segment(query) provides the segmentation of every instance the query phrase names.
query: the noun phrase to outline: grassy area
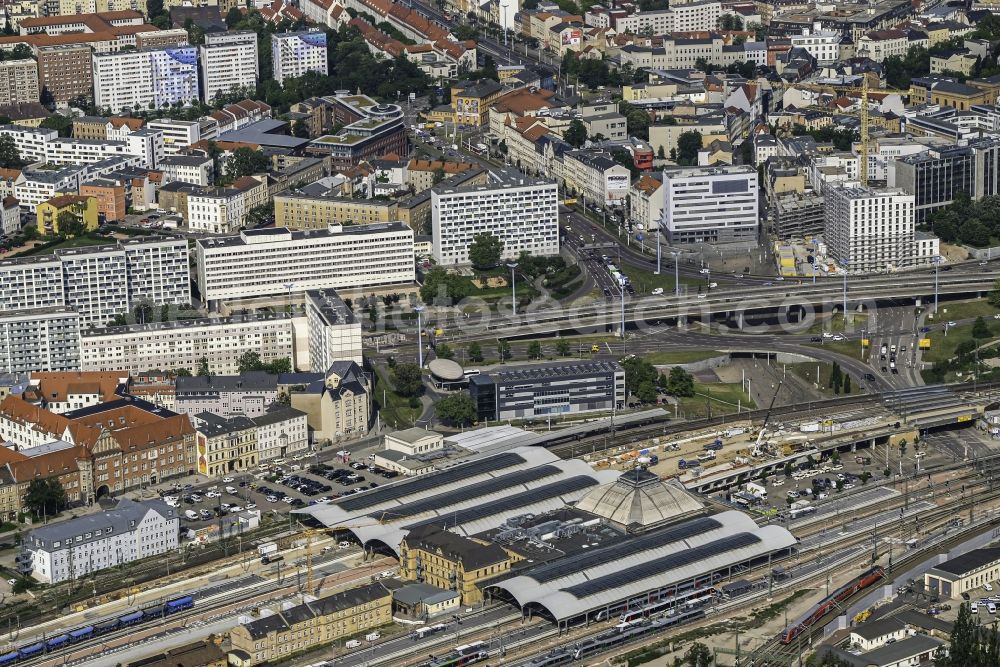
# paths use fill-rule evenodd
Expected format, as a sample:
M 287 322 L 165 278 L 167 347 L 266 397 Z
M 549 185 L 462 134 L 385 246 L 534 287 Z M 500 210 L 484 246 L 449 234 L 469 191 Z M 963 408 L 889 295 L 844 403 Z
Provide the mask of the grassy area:
M 939 304 L 939 310 L 937 316 L 933 317 L 933 302 L 931 301 L 928 310 L 928 322 L 938 322 L 942 321 L 970 319 L 982 316 L 987 319 L 1000 312 L 1000 310 L 993 306 L 986 299 L 979 299 L 973 301 L 946 303 Z
M 829 386 L 830 376 L 832 372 L 833 364 L 825 362 L 810 362 L 804 363 L 788 364 L 786 367 L 788 371 L 812 384 L 818 384 L 818 389 L 824 393 L 834 396 L 834 391 Z M 851 375 L 851 394 L 856 394 L 860 393 L 860 379 Z M 817 367 L 819 370 L 819 378 L 817 383 Z M 842 373 L 847 374 L 842 368 Z
M 105 245 L 114 243 L 114 240 L 97 234 L 88 234 L 76 237 L 48 246 L 41 246 L 16 254 L 20 256 L 46 255 L 53 254 L 56 250 L 97 245 Z
M 834 352 L 860 360 L 863 360 L 861 354 L 861 343 L 859 339 L 842 341 L 834 341 L 827 339 L 822 343 L 809 345 L 812 347 L 825 349 Z
M 645 360 L 654 365 L 681 364 L 691 363 L 719 356 L 724 353 L 712 350 L 678 350 L 674 351 L 659 351 L 643 355 Z
M 637 295 L 646 295 L 656 288 L 662 288 L 665 294 L 670 294 L 675 290 L 674 272 L 672 264 L 663 261 L 661 273 L 657 276 L 651 271 L 642 270 L 628 265 L 619 266 L 619 268 L 629 279 L 636 291 Z M 681 276 L 680 283 L 689 287 L 691 292 L 697 292 L 697 286 L 707 287 L 706 281 L 696 278 Z
M 826 331 L 834 333 L 842 333 L 846 331 L 849 333 L 859 332 L 868 325 L 868 313 L 849 313 L 845 326 L 845 320 L 841 313 L 835 313 L 830 317 L 821 319 L 813 323 L 804 333 L 814 334 L 818 334 Z
M 744 391 L 739 383 L 704 383 L 695 381 L 695 396 L 680 399 L 680 416 L 689 419 L 695 419 L 714 415 L 736 413 L 738 409 L 744 410 L 756 408 L 754 403 Z
M 390 424 L 397 428 L 406 428 L 412 426 L 422 413 L 422 407 L 418 400 L 412 404 L 418 407 L 411 407 L 411 399 L 401 396 L 393 391 L 383 375 L 384 370 L 376 369 L 376 383 L 374 389 L 374 401 L 384 424 Z

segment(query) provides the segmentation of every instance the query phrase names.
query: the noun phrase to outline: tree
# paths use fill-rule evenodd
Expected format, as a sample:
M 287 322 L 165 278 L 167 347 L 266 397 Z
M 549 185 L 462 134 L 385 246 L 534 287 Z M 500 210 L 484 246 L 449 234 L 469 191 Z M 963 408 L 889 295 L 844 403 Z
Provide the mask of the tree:
M 510 360 L 511 356 L 511 347 L 509 343 L 505 340 L 499 340 L 497 348 L 501 364 L 505 360 Z
M 258 227 L 265 226 L 273 222 L 274 218 L 274 204 L 272 203 L 260 205 L 254 207 L 248 211 L 245 217 L 245 222 L 247 227 Z
M 476 409 L 474 401 L 468 393 L 463 392 L 450 395 L 436 402 L 435 407 L 435 413 L 442 420 L 450 424 L 457 425 L 469 425 L 476 419 Z
M 504 245 L 501 239 L 488 232 L 484 232 L 475 235 L 469 249 L 469 258 L 474 268 L 481 269 L 487 269 L 495 267 L 499 265 Z
M 692 375 L 679 366 L 674 366 L 670 371 L 665 384 L 667 394 L 676 397 L 690 397 L 695 395 L 694 379 Z
M 0 167 L 5 168 L 20 168 L 24 164 L 21 160 L 19 152 L 15 144 L 13 137 L 9 135 L 0 136 Z
M 433 185 L 439 184 L 447 176 L 442 166 L 437 166 L 432 173 Z
M 712 662 L 712 653 L 708 646 L 699 642 L 695 642 L 688 650 L 685 654 L 683 661 L 692 667 L 709 667 Z
M 661 145 L 658 147 L 657 154 L 657 158 L 661 160 L 665 160 L 666 158 L 664 147 L 665 146 Z
M 785 477 L 791 477 L 793 473 L 793 469 L 790 461 L 785 463 L 783 472 L 784 472 Z
M 649 380 L 645 380 L 637 387 L 636 396 L 641 403 L 648 404 L 655 403 L 657 398 L 657 392 L 653 383 Z
M 266 171 L 269 165 L 268 158 L 262 153 L 246 147 L 241 147 L 234 150 L 226 162 L 225 168 L 226 176 L 231 182 L 243 177 Z
M 263 366 L 259 353 L 252 350 L 248 350 L 241 355 L 238 360 L 238 372 L 242 374 L 253 371 L 261 370 Z
M 974 322 L 972 330 L 972 337 L 976 339 L 983 339 L 988 338 L 992 335 L 985 320 L 981 315 Z
M 587 140 L 587 130 L 583 123 L 578 119 L 572 119 L 569 124 L 563 135 L 563 139 L 569 144 L 577 148 L 582 147 Z
M 24 498 L 24 504 L 38 516 L 52 516 L 57 514 L 68 506 L 68 498 L 62 485 L 56 476 L 45 479 L 34 479 L 29 482 Z
M 697 164 L 698 152 L 703 146 L 703 138 L 700 132 L 696 131 L 688 131 L 680 134 L 677 141 L 677 163 L 681 165 L 693 165 Z
M 210 371 L 208 359 L 205 357 L 198 359 L 197 376 L 210 376 Z
M 60 137 L 68 137 L 72 134 L 73 120 L 60 114 L 53 114 L 42 121 L 39 126 L 43 128 L 57 130 Z
M 243 21 L 243 12 L 237 7 L 233 7 L 227 12 L 225 19 L 228 28 L 232 29 Z
M 466 277 L 449 273 L 441 267 L 435 266 L 424 274 L 424 283 L 420 290 L 421 299 L 426 303 L 431 304 L 450 306 L 467 297 L 471 294 L 473 287 L 470 281 Z
M 291 126 L 293 136 L 306 139 L 310 137 L 309 128 L 303 121 L 295 120 Z
M 482 351 L 481 347 L 479 343 L 474 341 L 469 345 L 468 350 L 468 354 L 471 361 L 479 363 L 484 360 Z
M 454 352 L 451 348 L 447 343 L 438 343 L 435 347 L 435 353 L 438 358 L 447 359 L 449 360 L 454 358 Z
M 539 341 L 532 341 L 529 345 L 527 351 L 527 355 L 529 359 L 540 359 L 542 356 L 542 349 L 541 345 Z
M 556 343 L 556 351 L 559 356 L 568 356 L 571 350 L 570 343 L 564 339 L 560 339 Z
M 293 368 L 291 363 L 291 359 L 287 357 L 276 359 L 269 364 L 264 365 L 264 370 L 271 374 L 277 375 L 292 372 Z
M 636 357 L 631 357 L 620 362 L 625 374 L 625 386 L 626 394 L 636 394 L 640 385 L 645 382 L 649 382 L 655 384 L 658 377 L 657 371 L 653 365 L 643 359 Z
M 81 217 L 71 211 L 66 210 L 59 213 L 57 220 L 58 234 L 67 238 L 72 238 L 84 235 L 87 231 L 86 227 Z
M 993 289 L 987 294 L 987 299 L 990 304 L 995 307 L 1000 307 L 1000 279 L 994 283 Z
M 416 396 L 420 394 L 423 388 L 422 375 L 421 369 L 415 364 L 411 363 L 397 364 L 392 372 L 395 389 L 397 393 L 403 396 Z
M 843 375 L 838 363 L 833 363 L 830 376 L 828 382 L 828 387 L 834 390 L 835 395 L 840 393 L 840 392 L 843 381 Z
M 850 394 L 852 390 L 851 381 L 851 377 L 849 374 L 845 374 L 843 384 L 843 392 L 846 394 Z

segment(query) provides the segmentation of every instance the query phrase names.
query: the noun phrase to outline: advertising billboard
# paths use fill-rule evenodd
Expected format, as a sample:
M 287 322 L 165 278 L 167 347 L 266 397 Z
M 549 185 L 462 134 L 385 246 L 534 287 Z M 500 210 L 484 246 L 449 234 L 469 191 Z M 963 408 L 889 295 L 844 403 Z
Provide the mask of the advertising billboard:
M 562 46 L 576 46 L 580 44 L 582 40 L 582 31 L 579 29 L 570 29 L 562 32 L 561 39 Z
M 628 175 L 618 174 L 606 174 L 606 189 L 608 193 L 616 191 L 627 190 L 630 185 L 630 178 Z

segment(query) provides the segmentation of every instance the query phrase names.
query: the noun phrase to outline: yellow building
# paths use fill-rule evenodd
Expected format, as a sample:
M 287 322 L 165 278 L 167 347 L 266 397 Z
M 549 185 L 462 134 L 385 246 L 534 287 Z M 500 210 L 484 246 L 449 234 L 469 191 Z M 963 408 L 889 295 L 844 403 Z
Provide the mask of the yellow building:
M 498 545 L 461 536 L 434 525 L 426 525 L 410 531 L 400 544 L 400 578 L 424 583 L 443 589 L 460 593 L 462 606 L 483 600 L 482 591 L 479 584 L 509 573 L 513 562 L 517 562 L 521 558 Z
M 398 204 L 394 201 L 367 199 L 356 199 L 348 197 L 314 197 L 306 195 L 283 194 L 274 196 L 275 216 L 275 226 L 298 230 L 313 229 L 326 229 L 329 224 L 368 224 L 394 221 L 398 220 Z
M 1000 91 L 1000 84 L 996 81 L 999 77 L 991 77 L 987 79 L 970 79 L 965 83 L 934 77 L 913 78 L 910 90 L 910 105 L 933 104 L 951 107 L 961 111 L 969 110 L 972 106 L 980 104 L 990 104 L 995 102 Z
M 455 123 L 468 126 L 481 127 L 488 124 L 488 112 L 489 106 L 508 90 L 497 82 L 489 79 L 475 81 L 464 81 L 453 84 L 451 91 L 452 107 Z
M 88 232 L 97 229 L 99 223 L 98 214 L 98 203 L 96 197 L 73 195 L 59 195 L 39 204 L 36 208 L 37 227 L 39 234 L 43 236 L 60 234 L 59 223 L 59 216 L 66 213 L 74 215 L 84 223 L 84 227 Z
M 229 654 L 230 663 L 242 667 L 281 661 L 289 656 L 388 624 L 392 622 L 392 595 L 382 584 L 374 583 L 340 592 L 264 616 L 237 626 L 230 631 L 229 636 L 232 648 Z

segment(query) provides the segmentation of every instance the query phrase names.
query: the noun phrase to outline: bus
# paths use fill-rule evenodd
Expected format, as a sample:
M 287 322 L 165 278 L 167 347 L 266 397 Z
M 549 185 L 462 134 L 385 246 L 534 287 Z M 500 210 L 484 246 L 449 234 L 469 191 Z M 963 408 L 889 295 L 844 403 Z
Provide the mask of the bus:
M 564 206 L 572 206 L 576 204 L 578 199 L 574 198 L 568 198 L 563 201 Z

